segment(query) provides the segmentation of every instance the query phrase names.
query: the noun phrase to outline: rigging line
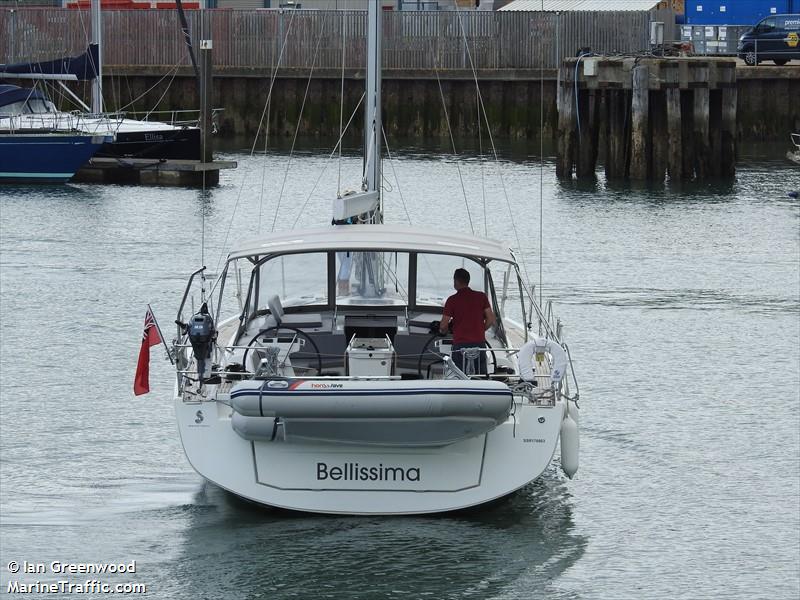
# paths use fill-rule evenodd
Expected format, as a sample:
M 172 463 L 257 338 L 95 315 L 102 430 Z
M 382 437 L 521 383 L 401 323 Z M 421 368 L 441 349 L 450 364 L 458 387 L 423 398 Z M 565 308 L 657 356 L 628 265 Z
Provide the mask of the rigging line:
M 474 228 L 463 178 L 458 159 L 455 143 L 444 96 L 438 70 L 438 55 L 437 58 L 434 62 L 434 66 L 443 109 L 446 123 L 454 155 L 457 158 L 455 162 L 462 190 L 465 205 L 471 231 L 474 235 Z
M 274 85 L 288 38 L 292 25 L 294 17 L 294 11 L 293 11 L 285 34 L 273 74 L 271 78 L 266 101 L 265 103 L 251 150 L 251 155 L 253 157 L 259 134 L 266 114 L 266 120 L 264 150 L 263 156 L 264 160 L 261 171 L 261 176 L 259 198 L 259 205 L 257 225 L 257 234 L 261 233 L 264 193 L 264 188 L 267 168 L 267 155 L 270 127 L 269 127 L 271 111 L 271 101 Z
M 543 50 L 543 36 L 539 36 L 540 46 L 539 50 L 540 56 L 540 129 L 539 133 L 540 139 L 540 163 L 539 200 L 539 303 L 542 304 L 543 300 L 543 188 L 544 166 L 544 94 L 544 86 L 543 71 L 544 65 Z M 542 14 L 544 14 L 544 0 L 542 0 Z
M 276 206 L 274 212 L 272 224 L 270 232 L 274 231 L 289 171 L 292 160 L 297 138 L 301 124 L 305 106 L 318 54 L 327 18 L 323 18 L 318 35 L 317 43 L 313 57 L 310 71 L 295 129 L 289 156 L 287 162 Z
M 132 100 L 127 104 L 117 109 L 116 113 L 123 111 L 141 99 L 158 86 L 161 82 L 172 74 L 173 81 L 178 69 L 184 61 L 183 59 L 172 67 L 154 84 L 144 92 Z M 124 77 L 129 90 L 129 93 L 132 97 L 132 90 L 126 73 Z M 121 99 L 121 90 L 120 92 L 120 101 Z M 131 111 L 135 114 L 136 114 L 136 111 Z
M 206 282 L 205 259 L 205 236 L 206 190 L 206 177 L 207 171 L 204 170 L 202 174 L 202 183 L 201 200 L 200 204 L 202 228 L 201 241 L 201 260 L 200 265 L 203 269 L 200 274 L 201 278 L 201 302 L 205 304 L 206 298 Z M 206 34 L 205 29 L 206 22 L 205 15 L 201 13 L 200 26 L 200 39 L 205 39 Z M 210 133 L 209 131 L 202 131 L 202 138 L 203 142 L 202 155 L 205 160 L 206 154 L 207 141 Z M 159 104 L 171 85 L 172 79 L 156 105 Z M 204 72 L 205 70 L 205 63 L 211 59 L 207 54 L 204 58 Z M 210 85 L 211 81 L 204 81 L 204 86 Z M 146 118 L 149 117 L 151 111 L 147 113 Z M 205 128 L 205 122 L 201 125 Z
M 260 184 L 258 217 L 256 233 L 260 234 L 261 230 L 262 216 L 263 210 L 264 190 L 267 167 L 268 146 L 269 132 L 269 123 L 271 111 L 271 99 L 268 99 L 267 104 L 267 126 L 265 130 L 265 136 L 263 158 L 263 162 L 261 170 Z
M 274 71 L 271 78 L 266 102 L 260 118 L 259 123 L 252 147 L 250 155 L 254 155 L 257 142 L 270 101 L 274 85 L 287 42 L 293 24 L 294 16 L 296 11 L 292 10 L 290 20 L 281 47 Z M 268 123 L 267 125 L 267 131 L 269 128 Z
M 401 202 L 408 220 L 409 225 L 413 225 L 413 223 L 400 187 L 400 183 L 395 170 L 392 157 L 387 138 L 385 133 L 385 129 L 381 126 L 381 130 L 387 152 L 387 156 L 389 160 L 389 164 L 394 176 Z
M 344 106 L 344 85 L 346 37 L 345 36 L 346 14 L 341 12 L 342 16 L 341 26 L 342 44 L 341 82 L 340 101 L 339 130 L 340 140 L 342 136 L 343 112 Z M 342 150 L 342 145 L 339 145 L 338 169 L 337 186 L 337 197 L 341 197 L 341 172 Z
M 487 212 L 486 207 L 485 181 L 484 172 L 484 167 L 482 141 L 480 106 L 476 95 L 476 106 L 477 120 L 479 149 L 479 158 L 481 181 L 482 206 L 484 221 L 484 236 L 488 238 Z
M 499 161 L 493 137 L 478 82 L 476 69 L 474 64 L 461 17 L 461 11 L 456 3 L 456 12 L 470 65 L 476 87 L 479 100 L 491 146 L 495 162 L 498 168 L 498 174 L 509 215 L 509 219 L 522 260 L 522 265 L 526 278 L 530 283 L 530 279 L 517 227 L 513 217 L 513 214 L 504 180 L 499 165 Z
M 395 170 L 393 161 L 384 128 L 381 127 L 383 137 L 387 152 L 387 156 L 389 160 L 389 164 L 394 176 L 401 202 L 409 223 L 409 225 L 413 225 L 413 221 L 411 217 L 406 203 L 400 187 L 400 183 Z M 430 273 L 434 273 L 435 271 L 431 266 L 426 254 L 422 254 L 423 259 L 427 266 Z
M 177 74 L 177 71 L 180 65 L 185 62 L 185 57 L 175 66 L 173 71 L 172 76 L 164 91 L 155 104 L 145 115 L 143 120 L 149 120 L 150 115 L 152 114 L 161 102 L 166 95 L 170 88 Z
M 325 165 L 318 176 L 313 186 L 296 217 L 292 225 L 292 229 L 295 227 L 318 185 L 320 182 L 330 163 L 330 161 L 336 153 L 342 141 L 342 139 L 350 125 L 365 97 L 366 92 L 362 92 L 361 96 L 334 148 L 329 155 Z

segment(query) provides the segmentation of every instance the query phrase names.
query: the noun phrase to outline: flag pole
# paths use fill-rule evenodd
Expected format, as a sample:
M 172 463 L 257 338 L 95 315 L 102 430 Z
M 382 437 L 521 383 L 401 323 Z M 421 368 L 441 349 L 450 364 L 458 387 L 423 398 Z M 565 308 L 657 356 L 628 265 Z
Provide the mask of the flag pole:
M 154 313 L 149 303 L 148 302 L 147 306 L 150 313 L 153 317 L 153 319 L 163 345 L 164 345 L 168 357 L 173 367 L 175 363 L 170 350 L 166 343 L 165 339 L 159 325 Z

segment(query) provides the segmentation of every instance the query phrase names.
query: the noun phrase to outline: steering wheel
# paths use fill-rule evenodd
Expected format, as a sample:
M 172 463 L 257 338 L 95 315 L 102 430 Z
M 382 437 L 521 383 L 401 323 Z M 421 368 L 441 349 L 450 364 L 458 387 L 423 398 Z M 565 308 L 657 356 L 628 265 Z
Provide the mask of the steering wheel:
M 436 334 L 431 335 L 424 345 L 419 357 L 418 364 L 418 376 L 422 378 L 422 367 L 423 359 L 428 351 L 429 347 L 440 334 L 436 333 Z M 491 368 L 491 372 L 495 372 L 497 369 L 497 359 L 494 350 L 489 346 L 487 346 L 492 359 Z M 487 361 L 487 377 L 489 370 L 489 365 Z
M 318 346 L 311 337 L 300 329 L 294 327 L 278 325 L 269 327 L 258 332 L 247 345 L 247 348 L 244 353 L 241 364 L 245 371 L 247 371 L 247 357 L 249 352 L 254 348 L 253 344 L 259 341 L 259 338 L 263 336 L 268 332 L 273 331 L 291 331 L 308 341 L 313 349 L 316 358 L 318 375 L 322 373 L 322 364 L 320 352 Z M 261 342 L 266 341 L 261 339 Z

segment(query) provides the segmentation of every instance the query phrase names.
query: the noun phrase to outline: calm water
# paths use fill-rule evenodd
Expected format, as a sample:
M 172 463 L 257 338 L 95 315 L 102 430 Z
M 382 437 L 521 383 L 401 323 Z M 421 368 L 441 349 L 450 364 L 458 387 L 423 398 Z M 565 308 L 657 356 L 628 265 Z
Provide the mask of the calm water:
M 0 188 L 2 363 L 0 371 L 0 584 L 59 580 L 59 575 L 10 575 L 8 561 L 138 561 L 135 575 L 67 576 L 67 580 L 145 583 L 152 598 L 798 598 L 800 583 L 800 204 L 786 193 L 800 187 L 800 171 L 778 157 L 756 156 L 741 164 L 736 182 L 727 188 L 647 189 L 557 185 L 552 162 L 544 165 L 544 293 L 555 300 L 565 323 L 581 386 L 581 471 L 569 482 L 553 464 L 544 477 L 505 503 L 470 514 L 417 518 L 343 518 L 274 513 L 241 502 L 201 480 L 185 461 L 172 414 L 172 373 L 160 350 L 154 348 L 150 395 L 133 398 L 132 383 L 146 302 L 151 304 L 168 334 L 188 273 L 201 263 L 201 214 L 205 212 L 205 262 L 213 270 L 230 242 L 272 228 L 327 224 L 339 169 L 322 152 L 306 151 L 293 158 L 281 200 L 287 154 L 250 158 L 240 153 L 241 169 L 224 174 L 221 186 L 206 193 L 185 189 L 74 185 L 50 189 Z M 539 165 L 516 156 L 498 166 L 472 159 L 460 164 L 475 230 L 517 245 L 502 190 L 506 188 L 531 276 L 539 280 Z M 400 153 L 386 166 L 388 221 L 470 231 L 456 163 L 431 149 Z M 342 181 L 356 186 L 360 160 L 349 156 L 342 163 Z

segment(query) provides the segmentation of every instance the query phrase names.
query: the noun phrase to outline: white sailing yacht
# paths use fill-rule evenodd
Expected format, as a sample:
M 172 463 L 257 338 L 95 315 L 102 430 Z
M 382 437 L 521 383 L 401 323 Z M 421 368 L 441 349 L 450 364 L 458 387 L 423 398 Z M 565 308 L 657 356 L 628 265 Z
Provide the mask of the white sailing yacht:
M 233 247 L 213 292 L 196 315 L 184 313 L 204 267 L 191 275 L 177 316 L 175 409 L 182 443 L 189 462 L 202 477 L 241 497 L 270 506 L 321 513 L 356 514 L 407 514 L 449 511 L 478 505 L 509 495 L 539 477 L 549 465 L 561 438 L 561 466 L 570 478 L 578 469 L 577 388 L 567 346 L 560 340 L 560 326 L 542 312 L 525 284 L 513 252 L 504 244 L 467 235 L 384 224 L 381 199 L 380 10 L 371 1 L 368 14 L 368 56 L 364 182 L 362 191 L 333 200 L 334 226 L 270 234 Z M 453 338 L 437 333 L 445 299 L 452 293 L 452 272 L 462 266 L 472 274 L 472 287 L 486 293 L 498 320 L 487 333 L 487 347 L 466 350 L 462 370 L 453 363 Z M 524 322 L 515 322 L 505 313 L 507 299 L 519 302 Z M 486 373 L 480 372 L 480 352 L 486 354 Z

